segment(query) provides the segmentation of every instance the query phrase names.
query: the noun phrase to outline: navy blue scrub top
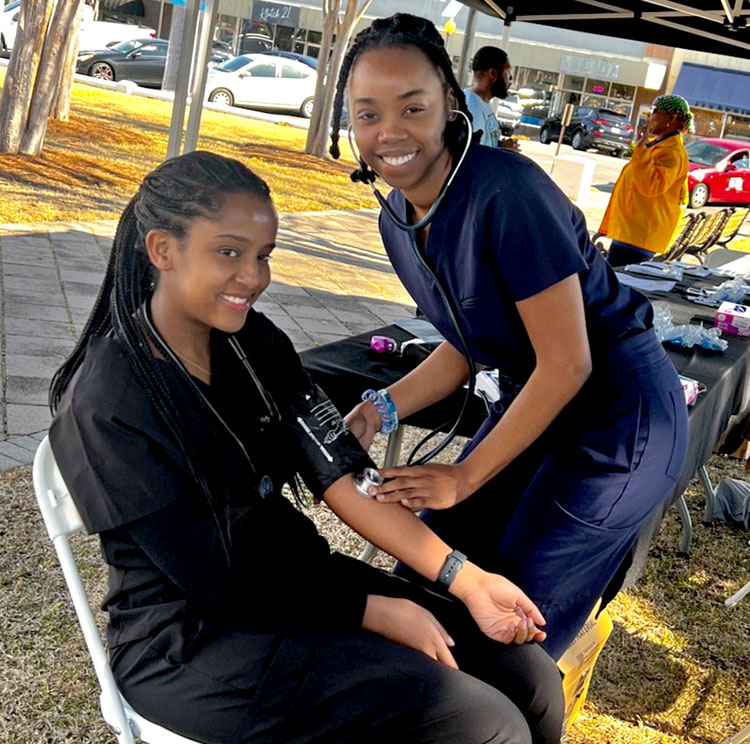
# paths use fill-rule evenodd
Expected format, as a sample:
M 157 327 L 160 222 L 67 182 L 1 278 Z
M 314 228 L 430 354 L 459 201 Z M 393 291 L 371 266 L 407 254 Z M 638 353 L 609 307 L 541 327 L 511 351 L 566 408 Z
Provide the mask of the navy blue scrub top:
M 651 327 L 653 314 L 649 301 L 637 291 L 620 285 L 614 273 L 589 239 L 583 213 L 572 204 L 540 167 L 524 156 L 508 150 L 472 145 L 430 227 L 424 254 L 454 304 L 457 317 L 476 362 L 496 369 L 518 382 L 525 382 L 535 367 L 535 354 L 515 304 L 576 273 L 580 278 L 592 356 L 621 339 Z M 386 251 L 403 284 L 426 316 L 457 349 L 462 349 L 431 276 L 414 255 L 407 233 L 398 228 L 381 212 L 380 229 Z M 407 219 L 406 198 L 396 188 L 389 194 L 388 201 L 400 218 Z

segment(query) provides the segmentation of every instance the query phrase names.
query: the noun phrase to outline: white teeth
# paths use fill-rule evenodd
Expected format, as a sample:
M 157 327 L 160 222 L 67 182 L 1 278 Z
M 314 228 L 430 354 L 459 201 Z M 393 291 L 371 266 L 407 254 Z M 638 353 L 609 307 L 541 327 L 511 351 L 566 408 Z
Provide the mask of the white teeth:
M 416 153 L 411 153 L 406 155 L 395 157 L 386 156 L 382 156 L 382 160 L 387 164 L 391 166 L 399 166 L 404 164 L 408 162 L 413 159 L 416 155 Z
M 223 294 L 222 297 L 228 301 L 234 304 L 239 305 L 244 305 L 248 304 L 247 298 L 245 298 L 234 296 Z

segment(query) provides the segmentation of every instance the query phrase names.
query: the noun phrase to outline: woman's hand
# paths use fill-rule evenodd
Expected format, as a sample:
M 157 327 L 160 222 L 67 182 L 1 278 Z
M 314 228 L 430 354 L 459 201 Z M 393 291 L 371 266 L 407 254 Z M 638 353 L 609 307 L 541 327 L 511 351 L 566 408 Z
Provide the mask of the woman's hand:
M 369 594 L 363 621 L 363 627 L 401 645 L 417 650 L 431 658 L 455 669 L 459 669 L 448 647 L 455 644 L 443 627 L 429 611 L 409 600 Z
M 522 644 L 530 641 L 541 642 L 546 638 L 546 633 L 537 627 L 546 624 L 545 619 L 532 601 L 515 585 L 500 575 L 488 573 L 468 561 L 456 575 L 450 587 L 450 592 L 462 600 L 482 631 L 489 637 L 500 642 Z
M 374 405 L 370 401 L 366 401 L 353 408 L 345 417 L 345 421 L 350 431 L 359 441 L 365 451 L 369 451 L 376 433 L 380 430 L 381 424 L 380 417 Z
M 382 486 L 370 488 L 370 493 L 383 503 L 398 502 L 411 509 L 447 509 L 462 501 L 470 495 L 472 491 L 467 481 L 462 465 L 429 464 L 421 466 L 403 466 L 381 469 L 381 473 L 387 480 Z

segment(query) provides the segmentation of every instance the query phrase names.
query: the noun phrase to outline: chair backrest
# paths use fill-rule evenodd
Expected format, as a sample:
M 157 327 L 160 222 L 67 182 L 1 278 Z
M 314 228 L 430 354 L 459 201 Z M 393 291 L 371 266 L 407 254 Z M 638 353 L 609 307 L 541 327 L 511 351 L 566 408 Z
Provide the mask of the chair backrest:
M 685 224 L 678 238 L 671 247 L 665 260 L 674 261 L 682 257 L 697 235 L 701 232 L 707 216 L 703 211 L 698 213 L 690 214 L 686 213 L 682 219 L 685 220 Z
M 706 216 L 699 228 L 691 235 L 685 250 L 688 253 L 695 256 L 702 261 L 702 255 L 714 244 L 721 234 L 722 229 L 729 216 L 728 210 L 719 210 Z
M 69 535 L 83 528 L 82 521 L 55 461 L 48 437 L 44 437 L 35 454 L 33 469 L 33 480 L 35 493 L 47 532 L 54 545 L 76 612 L 101 690 L 100 702 L 105 719 L 111 725 L 120 744 L 133 744 L 134 740 L 97 626 L 70 547 Z
M 663 261 L 667 261 L 672 260 L 673 256 L 679 252 L 686 238 L 699 215 L 697 214 L 685 212 L 679 221 L 674 230 L 667 249 L 663 253 L 655 255 L 654 260 Z
M 716 242 L 723 246 L 735 238 L 739 232 L 745 220 L 750 212 L 750 208 L 744 208 L 742 209 L 734 209 L 723 226 L 721 234 Z

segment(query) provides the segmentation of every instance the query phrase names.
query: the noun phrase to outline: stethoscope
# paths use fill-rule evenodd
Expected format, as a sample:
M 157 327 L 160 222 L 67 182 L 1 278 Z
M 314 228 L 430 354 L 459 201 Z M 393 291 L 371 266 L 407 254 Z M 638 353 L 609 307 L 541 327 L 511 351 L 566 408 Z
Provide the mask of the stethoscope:
M 427 212 L 422 218 L 412 224 L 400 218 L 371 180 L 367 181 L 384 213 L 395 226 L 407 233 L 411 247 L 420 264 L 428 273 L 434 282 L 445 308 L 449 320 L 460 342 L 462 352 L 467 362 L 469 374 L 468 386 L 463 403 L 455 423 L 443 440 L 426 454 L 415 460 L 416 453 L 431 439 L 439 433 L 440 429 L 436 429 L 423 438 L 413 449 L 407 459 L 407 465 L 424 465 L 433 459 L 449 445 L 457 435 L 459 426 L 468 407 L 468 403 L 475 387 L 476 377 L 475 363 L 470 348 L 459 323 L 453 304 L 435 272 L 429 264 L 419 247 L 418 239 L 420 231 L 430 225 L 452 184 L 466 157 L 472 142 L 473 127 L 467 115 L 458 109 L 452 109 L 450 114 L 460 114 L 466 122 L 468 129 L 465 146 L 456 166 Z M 352 134 L 352 127 L 349 126 L 347 134 L 351 150 L 362 167 L 367 167 L 356 146 Z
M 257 482 L 257 489 L 262 498 L 268 497 L 273 489 L 273 483 L 268 474 L 258 478 L 258 472 L 252 460 L 243 443 L 212 403 L 156 328 L 150 316 L 150 310 L 145 302 L 141 307 L 139 313 L 149 332 L 165 355 L 184 372 L 189 385 L 219 422 L 239 448 L 247 462 L 253 475 Z M 253 382 L 266 409 L 266 415 L 259 420 L 262 424 L 281 421 L 281 416 L 279 410 L 272 398 L 265 389 L 249 362 L 247 356 L 238 341 L 231 334 L 228 338 L 228 343 Z

